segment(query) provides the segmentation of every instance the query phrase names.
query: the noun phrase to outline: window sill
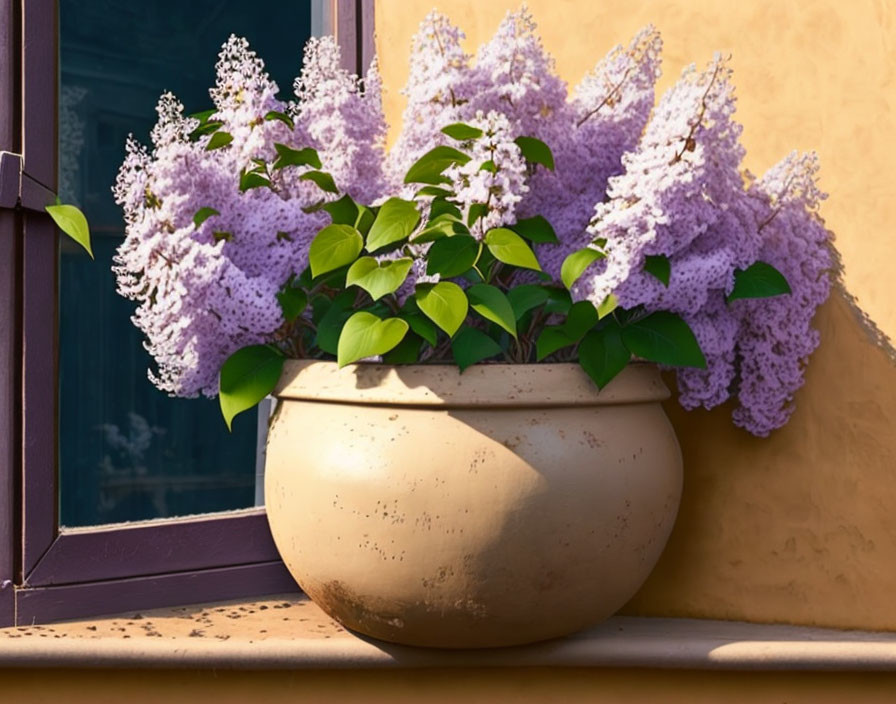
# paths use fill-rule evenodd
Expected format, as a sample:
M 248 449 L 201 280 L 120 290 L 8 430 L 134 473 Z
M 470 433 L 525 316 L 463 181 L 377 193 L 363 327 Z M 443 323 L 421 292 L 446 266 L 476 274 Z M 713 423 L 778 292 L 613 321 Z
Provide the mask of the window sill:
M 35 667 L 278 669 L 361 669 L 439 667 L 614 667 L 738 670 L 896 671 L 896 634 L 688 619 L 616 617 L 592 629 L 567 638 L 529 646 L 490 650 L 447 651 L 402 647 L 366 639 L 345 631 L 304 597 L 287 596 L 154 610 L 111 617 L 38 626 L 0 629 L 0 668 Z

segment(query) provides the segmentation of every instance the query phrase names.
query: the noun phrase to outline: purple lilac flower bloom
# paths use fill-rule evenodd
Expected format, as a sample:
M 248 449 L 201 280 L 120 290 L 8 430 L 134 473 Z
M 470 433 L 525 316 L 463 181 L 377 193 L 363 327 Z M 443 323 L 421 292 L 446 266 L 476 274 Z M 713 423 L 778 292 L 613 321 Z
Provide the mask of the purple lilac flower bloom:
M 587 245 L 603 250 L 607 257 L 589 267 L 573 288 L 573 298 L 599 304 L 612 294 L 624 308 L 675 311 L 690 325 L 707 360 L 707 369 L 677 369 L 681 404 L 711 408 L 737 395 L 734 423 L 763 436 L 788 420 L 807 358 L 819 342 L 810 320 L 830 291 L 831 239 L 818 215 L 817 158 L 792 154 L 754 183 L 740 170 L 743 156 L 730 69 L 719 55 L 701 72 L 691 65 L 654 107 L 654 91 L 660 68 L 661 38 L 649 25 L 624 46 L 617 46 L 586 75 L 571 96 L 540 41 L 531 15 L 525 9 L 507 14 L 494 35 L 473 57 L 462 48 L 463 32 L 436 11 L 427 15 L 413 41 L 402 131 L 387 155 L 380 78 L 375 61 L 362 81 L 341 68 L 338 45 L 329 37 L 308 41 L 293 103 L 282 103 L 262 63 L 244 40 L 233 36 L 223 46 L 211 95 L 219 135 L 230 135 L 231 142 L 216 147 L 213 134 L 194 135 L 200 121 L 186 116 L 174 95 L 161 96 L 151 150 L 129 138 L 114 194 L 124 211 L 127 235 L 114 260 L 119 292 L 138 303 L 134 319 L 158 368 L 149 375 L 159 388 L 177 396 L 215 395 L 220 364 L 241 346 L 275 341 L 284 323 L 276 294 L 307 267 L 309 243 L 329 219 L 319 206 L 343 194 L 373 206 L 394 195 L 411 199 L 419 186 L 402 184 L 407 169 L 428 150 L 443 144 L 459 147 L 473 158 L 443 172 L 466 221 L 473 203 L 488 203 L 489 211 L 473 228 L 474 236 L 537 214 L 548 218 L 561 243 L 536 247 L 543 268 L 557 281 L 565 256 Z M 770 263 L 787 277 L 793 294 L 727 303 L 737 272 L 759 260 Z M 282 149 L 314 148 L 341 193 L 332 195 L 303 177 L 313 166 L 271 167 Z M 419 258 L 431 245 L 414 244 L 375 255 L 381 261 L 409 255 L 418 257 L 397 295 L 401 303 L 418 283 L 439 281 Z M 525 162 L 515 140 L 522 135 L 547 142 L 554 156 L 555 170 Z M 440 130 L 457 121 L 483 129 L 485 137 L 458 143 Z M 668 285 L 644 270 L 649 257 L 665 257 L 671 270 Z M 254 168 L 271 186 L 241 189 L 241 176 Z M 211 216 L 195 225 L 196 212 L 211 208 Z M 425 222 L 430 200 L 416 198 Z M 534 281 L 534 275 L 523 273 L 515 281 Z

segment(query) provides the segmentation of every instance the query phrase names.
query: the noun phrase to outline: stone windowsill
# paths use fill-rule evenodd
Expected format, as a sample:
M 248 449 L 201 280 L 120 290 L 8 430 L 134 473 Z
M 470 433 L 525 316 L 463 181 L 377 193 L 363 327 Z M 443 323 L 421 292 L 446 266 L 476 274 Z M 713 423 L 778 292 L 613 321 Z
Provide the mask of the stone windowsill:
M 743 670 L 896 670 L 896 634 L 686 619 L 616 617 L 592 629 L 567 638 L 523 647 L 488 650 L 447 651 L 404 647 L 370 640 L 345 631 L 305 598 L 290 595 L 256 600 L 170 608 L 41 626 L 0 628 L 0 667 L 89 667 L 267 669 L 338 669 L 424 667 L 491 667 L 520 666 L 623 667 Z

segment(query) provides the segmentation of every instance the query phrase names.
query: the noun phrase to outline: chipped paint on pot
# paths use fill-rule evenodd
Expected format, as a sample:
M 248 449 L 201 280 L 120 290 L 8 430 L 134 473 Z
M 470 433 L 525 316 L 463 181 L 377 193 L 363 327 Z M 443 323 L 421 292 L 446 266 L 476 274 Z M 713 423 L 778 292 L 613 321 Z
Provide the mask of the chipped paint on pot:
M 333 362 L 288 361 L 277 395 L 281 403 L 269 437 L 266 476 L 267 513 L 276 545 L 299 586 L 327 613 L 351 629 L 376 638 L 411 645 L 457 648 L 515 645 L 564 635 L 606 619 L 634 594 L 653 568 L 671 531 L 681 495 L 682 471 L 679 445 L 659 402 L 669 396 L 654 366 L 634 364 L 599 393 L 577 365 L 478 365 L 461 375 L 456 368 L 442 365 L 395 367 L 362 363 L 339 370 Z

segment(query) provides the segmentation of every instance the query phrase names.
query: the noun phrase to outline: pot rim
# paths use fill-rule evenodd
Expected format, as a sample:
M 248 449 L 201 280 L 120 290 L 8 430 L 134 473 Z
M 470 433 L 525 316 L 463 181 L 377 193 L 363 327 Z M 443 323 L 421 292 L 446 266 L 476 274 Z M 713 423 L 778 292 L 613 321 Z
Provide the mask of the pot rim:
M 531 364 L 481 364 L 471 366 L 462 373 L 452 364 L 389 365 L 378 363 L 357 363 L 340 369 L 334 361 L 306 360 L 286 360 L 280 381 L 273 395 L 280 399 L 378 406 L 407 406 L 441 408 L 538 408 L 616 405 L 659 402 L 669 398 L 671 393 L 662 380 L 657 365 L 643 362 L 633 362 L 600 391 L 577 363 Z

